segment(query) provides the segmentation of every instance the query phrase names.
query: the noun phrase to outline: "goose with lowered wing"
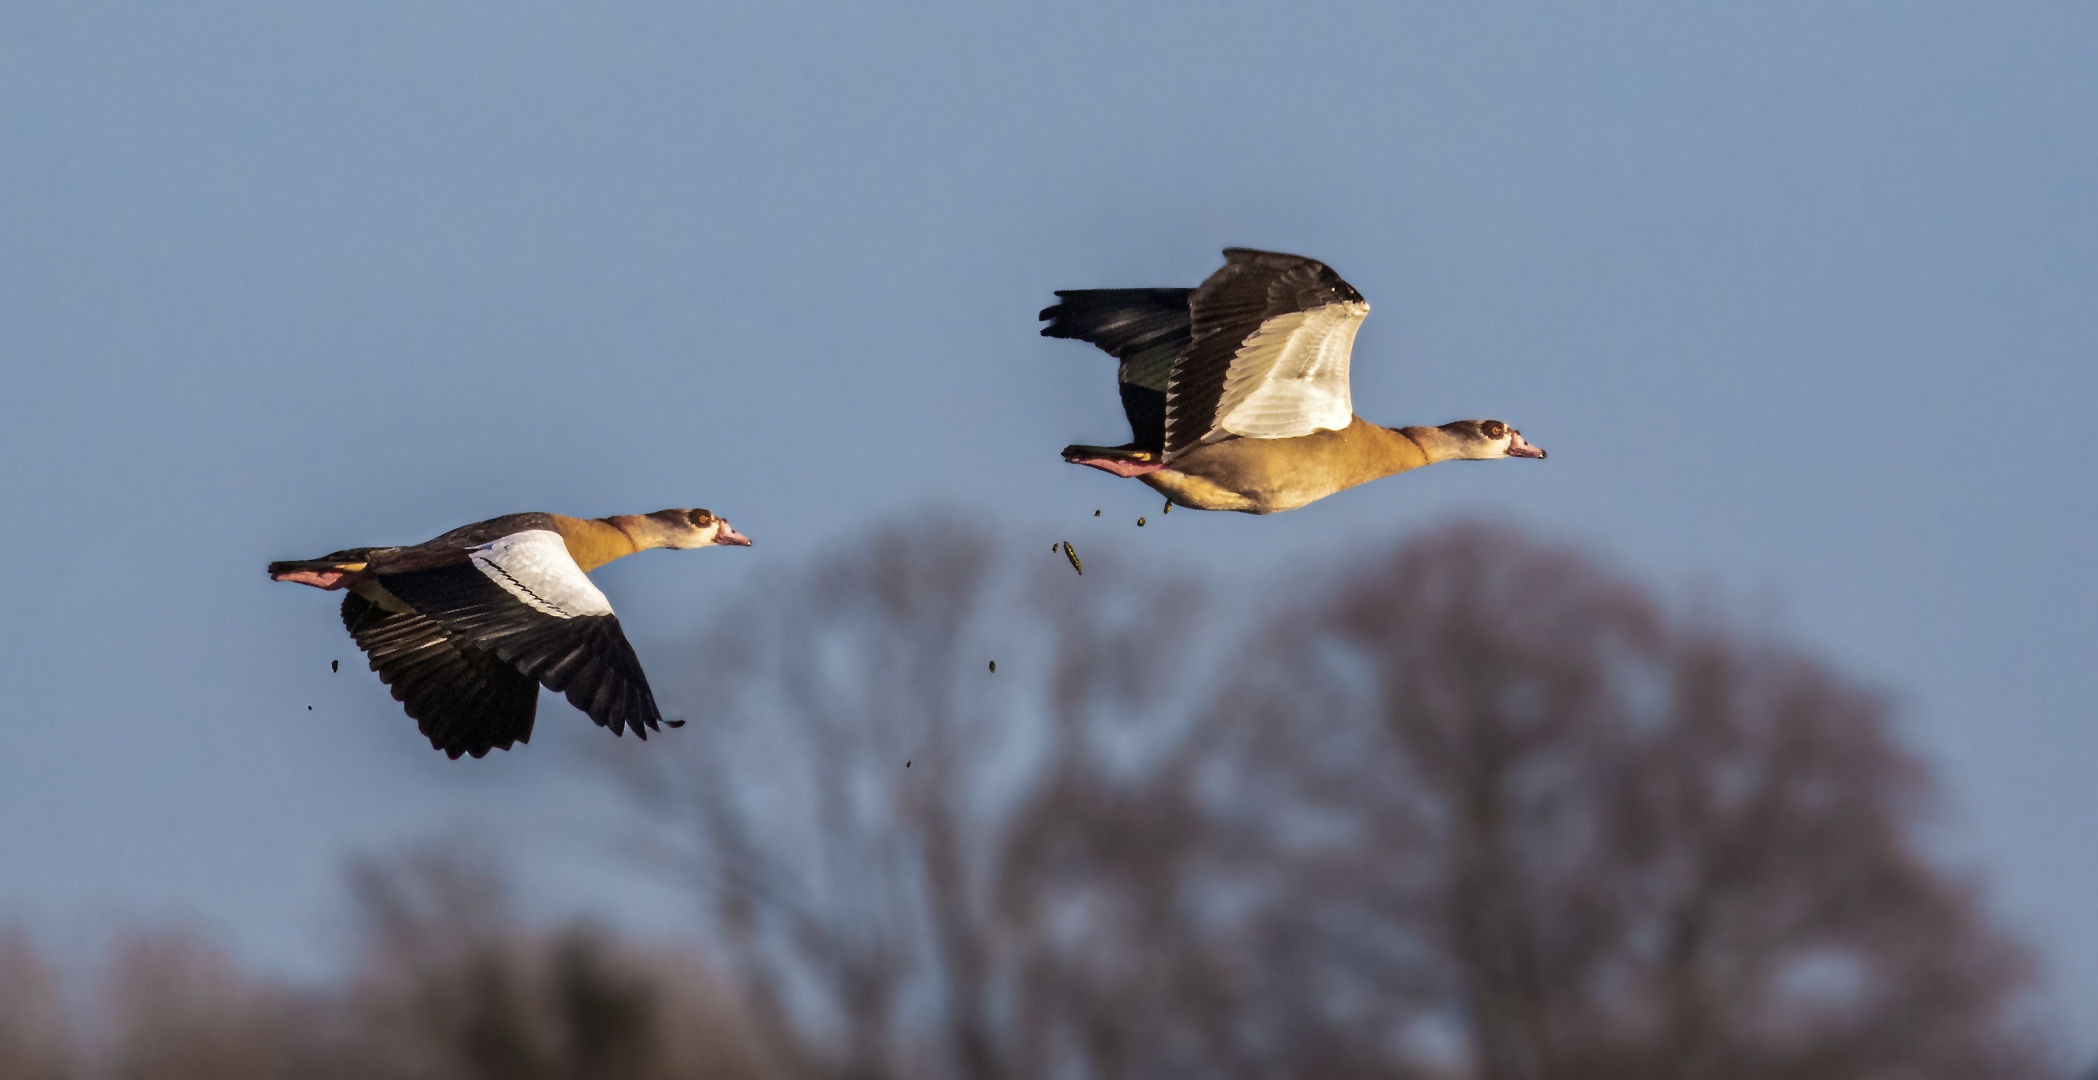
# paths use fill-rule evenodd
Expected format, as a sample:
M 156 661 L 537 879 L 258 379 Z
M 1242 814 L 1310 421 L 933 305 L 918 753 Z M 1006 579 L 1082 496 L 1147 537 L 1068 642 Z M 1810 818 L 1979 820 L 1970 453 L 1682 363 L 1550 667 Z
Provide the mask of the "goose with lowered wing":
M 752 543 L 726 521 L 701 508 L 590 519 L 546 513 L 512 514 L 455 529 L 420 545 L 342 550 L 322 558 L 269 564 L 271 579 L 348 592 L 340 610 L 345 627 L 433 746 L 455 759 L 529 741 L 541 685 L 566 695 L 571 704 L 617 735 L 630 727 L 640 738 L 662 719 L 642 668 L 605 596 L 585 572 L 631 553 L 654 548 L 684 549 Z

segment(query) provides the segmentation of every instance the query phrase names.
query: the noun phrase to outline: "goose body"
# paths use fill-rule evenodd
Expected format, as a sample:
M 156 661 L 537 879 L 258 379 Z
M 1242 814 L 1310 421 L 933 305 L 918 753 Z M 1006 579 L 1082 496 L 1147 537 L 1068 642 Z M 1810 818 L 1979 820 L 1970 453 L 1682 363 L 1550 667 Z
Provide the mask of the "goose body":
M 1143 481 L 1180 506 L 1263 514 L 1289 510 L 1368 481 L 1440 461 L 1546 456 L 1514 429 L 1497 420 L 1466 420 L 1434 427 L 1386 428 L 1353 414 L 1348 378 L 1353 341 L 1370 308 L 1360 293 L 1322 263 L 1299 256 L 1246 249 L 1226 249 L 1226 264 L 1196 289 L 1058 290 L 1060 303 L 1042 311 L 1043 335 L 1089 341 L 1119 360 L 1118 383 L 1133 439 L 1121 446 L 1068 445 L 1064 460 Z
M 633 552 L 661 547 L 749 546 L 750 541 L 709 511 L 693 509 L 585 520 L 549 513 L 514 514 L 468 525 L 416 546 L 346 549 L 319 559 L 270 563 L 271 579 L 348 592 L 340 610 L 345 627 L 433 746 L 454 758 L 528 741 L 534 723 L 539 685 L 565 693 L 571 703 L 617 735 L 630 728 L 641 738 L 662 719 L 638 660 L 605 596 L 585 572 Z

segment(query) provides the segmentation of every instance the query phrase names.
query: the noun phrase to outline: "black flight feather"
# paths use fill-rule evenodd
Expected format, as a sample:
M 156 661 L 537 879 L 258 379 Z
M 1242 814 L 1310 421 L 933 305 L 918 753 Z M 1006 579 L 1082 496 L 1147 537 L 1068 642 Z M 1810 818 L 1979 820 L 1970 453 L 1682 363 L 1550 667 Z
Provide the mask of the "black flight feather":
M 455 759 L 463 754 L 482 757 L 491 749 L 528 741 L 534 725 L 539 685 L 494 655 L 456 640 L 437 623 L 414 612 L 391 613 L 352 592 L 343 598 L 342 620 L 360 648 L 370 656 L 370 665 L 436 748 Z
M 1043 310 L 1038 317 L 1051 323 L 1040 331 L 1043 336 L 1081 340 L 1094 344 L 1123 363 L 1118 372 L 1120 396 L 1135 447 L 1155 450 L 1164 446 L 1166 383 L 1173 365 L 1186 352 L 1191 340 L 1190 296 L 1194 290 L 1183 288 L 1147 288 L 1141 289 L 1057 290 L 1061 303 Z
M 1212 274 L 1189 298 L 1193 338 L 1184 357 L 1175 364 L 1167 392 L 1165 449 L 1168 459 L 1197 445 L 1214 425 L 1227 375 L 1241 345 L 1268 319 L 1344 302 L 1362 302 L 1362 295 L 1322 262 L 1295 255 L 1236 248 L 1225 250 L 1226 265 Z
M 465 643 L 500 658 L 519 673 L 565 695 L 574 706 L 617 734 L 631 728 L 640 738 L 662 718 L 640 664 L 614 614 L 561 617 L 535 609 L 486 576 L 470 562 L 379 576 L 381 585 Z M 623 689 L 618 695 L 599 694 L 599 687 L 608 682 Z

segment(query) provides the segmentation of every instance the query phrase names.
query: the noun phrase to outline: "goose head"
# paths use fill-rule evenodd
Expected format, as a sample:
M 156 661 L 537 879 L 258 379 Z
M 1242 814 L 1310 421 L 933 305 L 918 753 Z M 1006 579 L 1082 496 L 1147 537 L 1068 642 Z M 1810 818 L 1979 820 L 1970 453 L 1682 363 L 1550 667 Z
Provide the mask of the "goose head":
M 738 532 L 725 520 L 704 509 L 669 509 L 645 515 L 655 526 L 662 546 L 674 549 L 688 549 L 719 545 L 734 546 L 751 546 L 752 540 Z
M 1439 433 L 1436 458 L 1440 460 L 1490 460 L 1509 457 L 1542 459 L 1547 456 L 1545 451 L 1524 439 L 1521 432 L 1498 420 L 1465 420 L 1449 423 L 1430 430 Z

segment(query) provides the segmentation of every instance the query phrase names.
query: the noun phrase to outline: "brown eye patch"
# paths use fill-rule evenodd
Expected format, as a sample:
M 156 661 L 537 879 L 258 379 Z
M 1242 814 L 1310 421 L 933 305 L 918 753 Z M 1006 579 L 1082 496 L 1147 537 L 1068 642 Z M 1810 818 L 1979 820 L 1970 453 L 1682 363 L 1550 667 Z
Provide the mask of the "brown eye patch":
M 1484 434 L 1490 439 L 1498 439 L 1506 435 L 1507 430 L 1506 425 L 1498 421 L 1489 421 L 1483 427 Z
M 686 511 L 688 518 L 695 527 L 703 528 L 712 524 L 715 520 L 714 515 L 704 509 L 694 509 Z

